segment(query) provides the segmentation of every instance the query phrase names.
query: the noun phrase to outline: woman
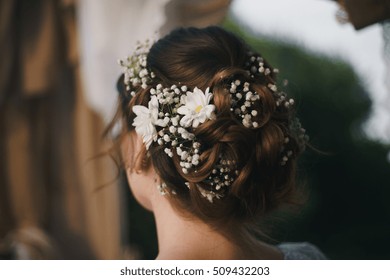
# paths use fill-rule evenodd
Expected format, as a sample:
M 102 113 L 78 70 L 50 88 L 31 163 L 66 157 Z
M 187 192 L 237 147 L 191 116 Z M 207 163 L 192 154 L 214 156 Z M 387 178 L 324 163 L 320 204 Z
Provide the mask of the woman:
M 154 43 L 150 49 L 147 44 L 139 47 L 133 55 L 120 62 L 124 69 L 124 74 L 118 83 L 121 89 L 122 105 L 116 117 L 122 120 L 122 136 L 118 141 L 129 184 L 138 202 L 154 214 L 157 227 L 159 250 L 158 259 L 252 259 L 325 258 L 318 249 L 307 243 L 270 245 L 255 238 L 263 231 L 257 224 L 268 214 L 283 204 L 292 201 L 296 192 L 295 179 L 296 158 L 305 148 L 307 138 L 299 122 L 293 115 L 294 100 L 287 98 L 286 94 L 278 90 L 274 80 L 276 71 L 259 54 L 251 52 L 248 46 L 234 35 L 218 27 L 209 27 L 203 29 L 189 28 L 176 30 Z

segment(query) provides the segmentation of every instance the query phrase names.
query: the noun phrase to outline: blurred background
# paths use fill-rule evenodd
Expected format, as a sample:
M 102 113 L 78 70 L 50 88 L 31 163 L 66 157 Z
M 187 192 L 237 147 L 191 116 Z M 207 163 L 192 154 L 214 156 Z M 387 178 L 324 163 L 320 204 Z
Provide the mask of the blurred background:
M 139 207 L 132 197 L 123 175 L 108 156 L 99 156 L 110 147 L 109 141 L 102 138 L 102 132 L 115 111 L 117 99 L 115 84 L 121 70 L 116 61 L 127 56 L 138 41 L 161 36 L 178 26 L 203 26 L 219 24 L 242 37 L 280 71 L 280 83 L 297 102 L 298 114 L 311 139 L 312 146 L 300 162 L 299 174 L 308 191 L 308 202 L 298 213 L 280 213 L 277 221 L 269 224 L 275 241 L 308 241 L 318 245 L 330 259 L 390 259 L 390 20 L 389 0 L 316 0 L 200 0 L 196 1 L 184 0 L 0 0 L 0 259 L 154 259 L 158 253 L 153 216 Z

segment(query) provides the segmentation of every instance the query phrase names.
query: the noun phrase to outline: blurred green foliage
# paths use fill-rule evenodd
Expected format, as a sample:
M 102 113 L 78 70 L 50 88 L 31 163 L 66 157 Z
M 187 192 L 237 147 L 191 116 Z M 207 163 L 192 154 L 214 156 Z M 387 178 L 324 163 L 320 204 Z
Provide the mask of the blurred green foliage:
M 342 60 L 311 52 L 297 45 L 261 36 L 250 35 L 231 20 L 227 20 L 223 26 L 241 37 L 266 58 L 275 67 L 280 68 L 279 81 L 287 79 L 289 83 L 285 90 L 295 99 L 299 118 L 311 138 L 311 145 L 316 149 L 309 149 L 302 158 L 299 172 L 304 180 L 309 195 L 308 200 L 299 214 L 294 216 L 288 215 L 276 227 L 272 235 L 279 241 L 308 241 L 314 243 L 331 259 L 390 259 L 390 165 L 387 159 L 390 146 L 367 138 L 362 131 L 361 126 L 363 122 L 370 114 L 371 102 L 362 82 L 350 66 Z M 140 258 L 151 259 L 157 255 L 155 230 L 152 215 L 141 208 L 132 200 L 130 204 L 130 241 L 144 253 Z

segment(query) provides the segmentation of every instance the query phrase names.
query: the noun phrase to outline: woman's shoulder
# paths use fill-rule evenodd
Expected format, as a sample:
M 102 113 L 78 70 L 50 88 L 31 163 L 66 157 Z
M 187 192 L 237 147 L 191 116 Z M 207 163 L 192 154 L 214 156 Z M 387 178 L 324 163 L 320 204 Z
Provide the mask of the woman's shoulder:
M 325 255 L 314 245 L 308 242 L 286 242 L 278 245 L 277 246 L 278 249 L 283 253 L 285 261 L 286 260 L 323 260 L 327 259 Z

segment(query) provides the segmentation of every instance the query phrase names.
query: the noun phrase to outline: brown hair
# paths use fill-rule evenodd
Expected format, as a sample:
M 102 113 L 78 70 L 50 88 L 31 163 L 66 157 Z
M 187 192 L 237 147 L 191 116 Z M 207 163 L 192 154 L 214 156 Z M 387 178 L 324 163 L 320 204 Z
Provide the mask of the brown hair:
M 233 34 L 218 27 L 208 27 L 203 29 L 191 28 L 177 29 L 158 41 L 151 47 L 147 59 L 147 66 L 156 76 L 146 90 L 139 86 L 134 97 L 130 99 L 121 78 L 118 85 L 122 94 L 122 105 L 119 109 L 119 116 L 123 122 L 124 133 L 133 130 L 132 123 L 135 116 L 132 110 L 133 105 L 147 105 L 150 98 L 150 89 L 160 83 L 165 87 L 173 85 L 185 85 L 191 88 L 198 87 L 204 91 L 208 86 L 213 94 L 216 118 L 206 122 L 191 130 L 202 145 L 200 163 L 196 171 L 185 175 L 181 170 L 177 154 L 170 158 L 159 145 L 153 142 L 148 152 L 144 149 L 133 167 L 142 170 L 151 163 L 162 180 L 176 195 L 168 196 L 174 206 L 201 219 L 225 235 L 236 240 L 241 238 L 251 231 L 258 220 L 282 204 L 291 200 L 296 190 L 295 176 L 296 158 L 302 151 L 298 135 L 290 128 L 294 118 L 292 109 L 284 106 L 277 106 L 277 96 L 267 85 L 275 83 L 273 70 L 270 75 L 252 74 L 248 73 L 249 47 Z M 231 110 L 231 95 L 228 87 L 237 79 L 243 82 L 249 82 L 251 90 L 261 97 L 253 106 L 259 112 L 256 118 L 259 125 L 255 128 L 246 128 Z M 232 183 L 227 189 L 224 197 L 211 203 L 201 195 L 196 185 L 200 185 L 205 189 L 210 189 L 204 179 L 210 175 L 221 154 L 234 162 L 238 173 Z M 285 165 L 280 165 L 283 149 L 293 152 Z M 265 60 L 265 67 L 273 69 Z M 190 182 L 191 188 L 186 187 L 185 182 Z M 290 142 L 285 143 L 286 136 Z

